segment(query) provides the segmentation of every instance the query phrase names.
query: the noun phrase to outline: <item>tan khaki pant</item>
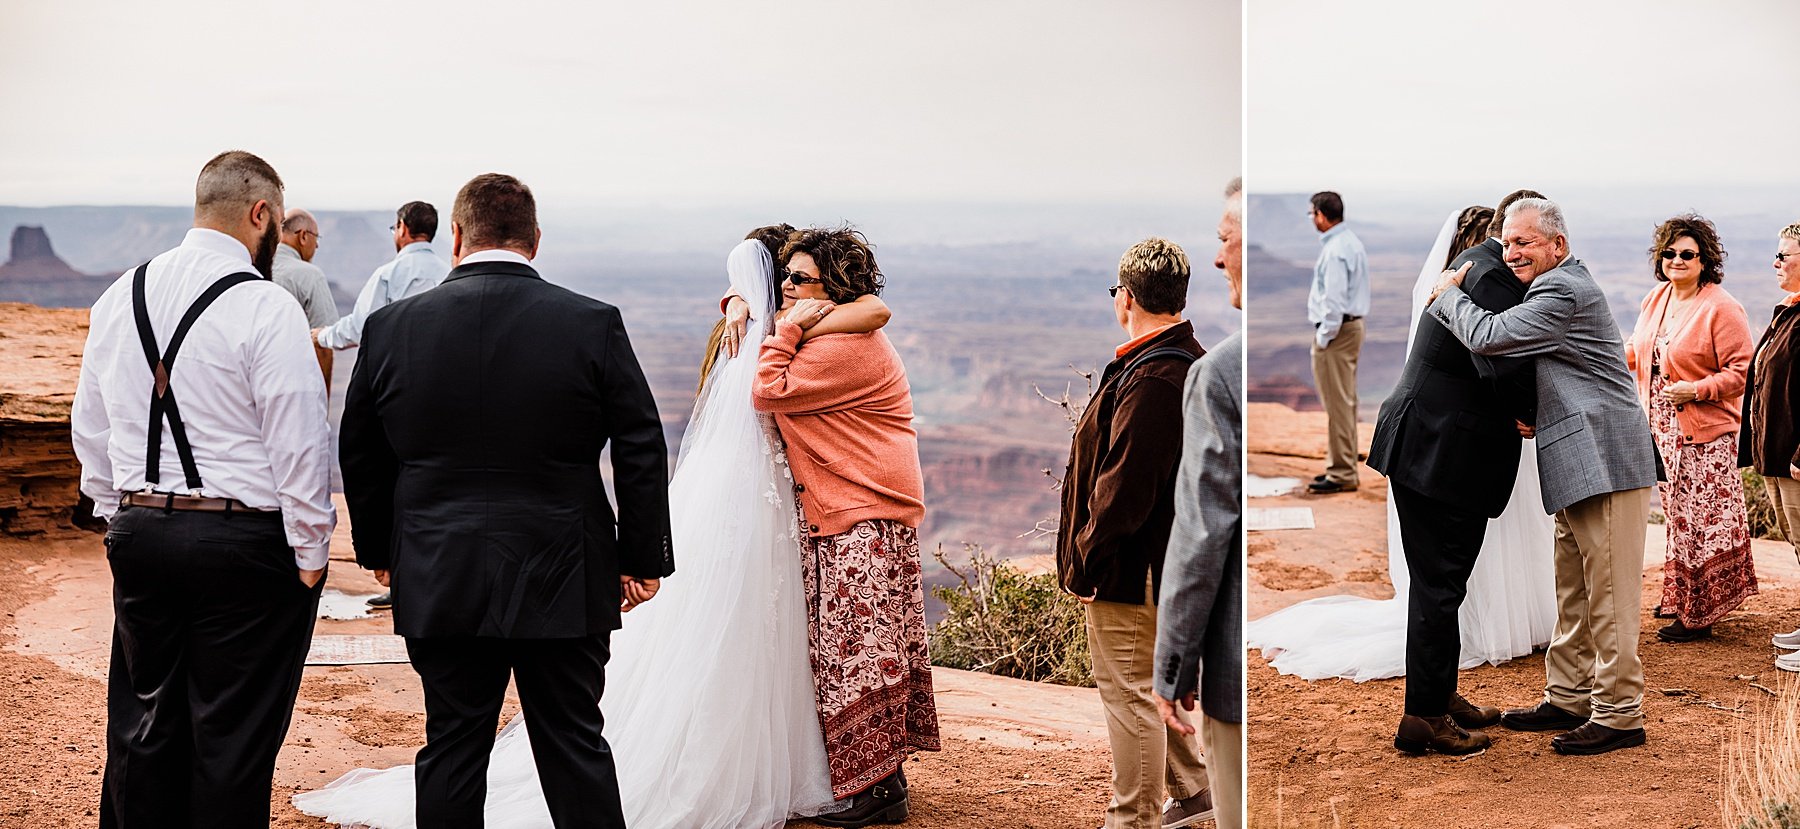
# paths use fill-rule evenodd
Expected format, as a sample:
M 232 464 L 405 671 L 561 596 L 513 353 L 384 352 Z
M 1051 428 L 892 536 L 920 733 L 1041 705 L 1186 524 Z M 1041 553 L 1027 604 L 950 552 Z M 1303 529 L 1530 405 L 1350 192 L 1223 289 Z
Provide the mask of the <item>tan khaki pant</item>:
M 1181 800 L 1206 790 L 1208 769 L 1196 740 L 1171 731 L 1161 718 L 1153 698 L 1156 609 L 1148 600 L 1153 596 L 1147 580 L 1145 605 L 1095 601 L 1086 606 L 1087 631 L 1096 682 L 1104 707 L 1113 762 L 1113 797 L 1107 809 L 1105 829 L 1156 829 L 1160 826 L 1165 787 L 1169 796 Z
M 1768 497 L 1775 514 L 1778 527 L 1795 550 L 1797 558 L 1800 558 L 1800 481 L 1784 477 L 1769 477 L 1764 479 Z
M 1556 514 L 1555 576 L 1559 615 L 1546 657 L 1546 701 L 1575 714 L 1587 714 L 1593 721 L 1616 730 L 1642 727 L 1643 668 L 1638 653 L 1643 556 L 1651 487 L 1589 497 Z
M 1354 484 L 1358 483 L 1357 410 L 1356 366 L 1364 335 L 1364 321 L 1359 319 L 1343 323 L 1336 337 L 1323 350 L 1313 341 L 1311 356 L 1316 389 L 1328 418 L 1328 443 L 1326 476 L 1330 481 L 1341 484 Z
M 1220 721 L 1202 715 L 1199 719 L 1199 735 L 1202 745 L 1206 746 L 1208 762 L 1206 769 L 1216 813 L 1216 829 L 1241 829 L 1244 825 L 1243 809 L 1244 779 L 1245 733 L 1243 724 Z

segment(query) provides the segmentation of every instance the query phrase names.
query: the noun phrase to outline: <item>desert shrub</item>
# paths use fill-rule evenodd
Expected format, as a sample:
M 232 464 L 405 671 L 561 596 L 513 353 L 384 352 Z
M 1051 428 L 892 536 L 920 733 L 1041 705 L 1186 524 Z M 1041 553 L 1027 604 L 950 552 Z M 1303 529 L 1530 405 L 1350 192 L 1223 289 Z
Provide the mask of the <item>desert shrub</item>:
M 1061 590 L 1054 573 L 1026 573 L 1013 564 L 989 555 L 979 545 L 963 544 L 968 561 L 961 566 L 951 563 L 941 545 L 933 554 L 961 583 L 932 588 L 933 595 L 945 604 L 945 616 L 931 628 L 929 645 L 933 664 L 951 668 L 985 672 L 1021 679 L 1090 687 L 1094 685 L 1085 630 L 1085 614 L 1079 600 Z
M 1741 471 L 1750 532 L 1753 538 L 1786 540 L 1778 526 L 1775 513 L 1767 494 L 1767 485 L 1762 476 L 1752 469 L 1746 468 Z
M 1746 719 L 1726 746 L 1724 761 L 1724 795 L 1721 802 L 1725 826 L 1737 829 L 1800 829 L 1800 683 L 1787 680 L 1773 698 L 1759 698 L 1753 716 Z

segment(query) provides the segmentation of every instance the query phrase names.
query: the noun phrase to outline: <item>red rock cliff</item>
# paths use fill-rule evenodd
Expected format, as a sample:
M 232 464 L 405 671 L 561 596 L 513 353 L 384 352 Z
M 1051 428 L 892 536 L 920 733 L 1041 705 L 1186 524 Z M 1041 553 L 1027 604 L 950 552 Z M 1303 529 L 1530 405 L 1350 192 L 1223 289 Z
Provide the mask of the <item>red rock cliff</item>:
M 78 379 L 81 355 L 88 329 L 88 310 L 49 308 L 13 303 L 0 303 L 0 534 L 22 536 L 70 532 L 77 500 L 79 468 L 71 445 L 69 413 Z

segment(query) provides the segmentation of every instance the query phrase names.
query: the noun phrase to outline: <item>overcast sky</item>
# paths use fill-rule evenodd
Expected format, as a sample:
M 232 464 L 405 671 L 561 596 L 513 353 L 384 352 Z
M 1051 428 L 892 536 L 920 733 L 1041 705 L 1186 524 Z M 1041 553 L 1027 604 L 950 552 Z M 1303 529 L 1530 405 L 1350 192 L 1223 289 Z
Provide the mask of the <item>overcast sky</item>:
M 288 180 L 288 203 L 327 208 L 389 208 L 416 193 L 445 199 L 471 175 L 494 169 L 523 177 L 547 207 L 906 201 L 1027 202 L 1210 202 L 1239 167 L 1241 39 L 1237 0 L 1139 0 L 1099 3 L 1064 0 L 945 0 L 941 2 L 657 2 L 552 4 L 485 0 L 428 3 L 58 2 L 0 1 L 0 204 L 186 203 L 198 167 L 222 148 L 244 148 L 265 156 Z
M 1585 185 L 1696 186 L 1796 185 L 1800 176 L 1800 4 L 1791 0 L 1565 0 L 1561 2 L 1455 3 L 1433 0 L 1327 3 L 1310 0 L 1254 0 L 1247 11 L 1248 178 L 1253 191 L 1458 189 L 1458 184 L 1497 194 L 1523 185 L 1545 190 Z

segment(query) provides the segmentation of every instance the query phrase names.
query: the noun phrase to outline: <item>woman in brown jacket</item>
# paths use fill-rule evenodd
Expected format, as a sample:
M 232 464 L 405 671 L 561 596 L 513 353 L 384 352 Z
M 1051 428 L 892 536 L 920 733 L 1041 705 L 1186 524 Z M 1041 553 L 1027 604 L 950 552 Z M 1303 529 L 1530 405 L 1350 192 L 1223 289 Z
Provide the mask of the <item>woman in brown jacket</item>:
M 1774 265 L 1778 286 L 1789 295 L 1774 308 L 1772 320 L 1755 349 L 1747 387 L 1740 441 L 1739 466 L 1751 467 L 1765 478 L 1766 490 L 1779 527 L 1800 556 L 1800 420 L 1800 364 L 1796 360 L 1800 343 L 1800 222 L 1781 230 Z M 1789 650 L 1800 649 L 1800 630 L 1773 636 L 1773 644 Z M 1800 671 L 1800 652 L 1776 657 L 1776 667 L 1790 671 Z

